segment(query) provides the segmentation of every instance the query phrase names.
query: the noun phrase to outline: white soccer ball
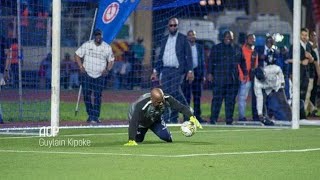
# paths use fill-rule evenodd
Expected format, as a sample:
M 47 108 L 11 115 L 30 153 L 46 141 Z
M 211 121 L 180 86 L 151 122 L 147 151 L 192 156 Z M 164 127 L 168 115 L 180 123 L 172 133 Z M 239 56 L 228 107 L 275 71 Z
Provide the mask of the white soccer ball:
M 196 132 L 196 126 L 192 123 L 188 121 L 185 121 L 181 126 L 181 131 L 184 136 L 189 137 L 193 136 Z

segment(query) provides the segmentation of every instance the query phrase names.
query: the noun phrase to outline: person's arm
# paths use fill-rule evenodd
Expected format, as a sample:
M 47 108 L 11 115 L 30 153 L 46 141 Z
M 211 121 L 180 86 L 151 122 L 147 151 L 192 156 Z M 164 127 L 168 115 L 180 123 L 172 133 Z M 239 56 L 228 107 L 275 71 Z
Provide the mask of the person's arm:
M 141 117 L 142 119 L 143 110 L 142 112 L 142 107 L 139 106 L 141 106 L 139 102 L 138 104 L 132 104 L 131 107 L 128 117 L 129 121 L 128 136 L 128 142 L 123 145 L 126 146 L 134 146 L 138 145 L 136 142 L 136 138 L 137 132 L 139 125 L 139 121 Z M 132 111 L 132 115 L 131 113 Z
M 254 81 L 254 92 L 256 96 L 256 105 L 257 111 L 259 116 L 263 115 L 263 101 L 264 103 L 262 88 L 262 84 L 255 76 Z
M 246 65 L 246 61 L 241 49 L 238 51 L 241 53 L 240 60 L 240 67 L 242 71 L 245 78 L 246 80 L 248 76 L 248 70 Z
M 81 73 L 84 73 L 85 71 L 85 69 L 82 63 L 82 58 L 80 58 L 76 53 L 75 56 L 75 60 L 79 68 Z
M 4 75 L 4 79 L 7 80 L 11 77 L 9 77 L 9 72 L 11 64 L 12 54 L 12 49 L 10 48 L 7 52 L 7 57 L 5 63 Z
M 128 132 L 129 140 L 135 140 L 133 141 L 137 140 L 135 139 L 136 137 L 139 124 L 139 122 L 141 107 L 140 109 L 136 107 L 132 107 L 134 108 L 133 112 L 132 117 L 128 117 L 130 118 L 129 121 L 129 125 Z M 134 106 L 136 106 L 135 104 Z
M 185 42 L 183 42 L 185 54 L 185 59 L 187 63 L 187 75 L 186 80 L 190 80 L 189 81 L 190 84 L 194 79 L 193 67 L 193 63 L 191 47 L 188 41 L 186 36 L 183 36 L 183 41 Z
M 185 116 L 189 118 L 192 116 L 193 116 L 193 114 L 190 109 L 190 107 L 184 105 L 177 100 L 173 97 L 171 96 L 167 96 L 166 94 L 166 98 L 170 105 L 170 106 L 172 109 L 177 111 L 181 113 Z
M 102 74 L 107 75 L 108 73 L 109 72 L 110 72 L 114 64 L 114 59 L 115 61 L 114 55 L 110 46 L 109 46 L 107 50 L 108 52 L 109 50 L 109 54 L 106 60 L 107 64 L 107 65 L 106 69 L 102 72 Z
M 83 59 L 85 56 L 86 48 L 86 44 L 88 43 L 85 43 L 77 49 L 75 53 L 75 61 L 77 64 L 81 73 L 85 73 L 86 71 L 85 72 L 85 67 L 83 65 Z
M 213 81 L 213 77 L 215 62 L 214 62 L 216 59 L 216 46 L 218 45 L 214 45 L 214 47 L 213 45 L 210 51 L 209 60 L 208 69 L 208 73 L 207 77 L 208 81 L 212 82 Z

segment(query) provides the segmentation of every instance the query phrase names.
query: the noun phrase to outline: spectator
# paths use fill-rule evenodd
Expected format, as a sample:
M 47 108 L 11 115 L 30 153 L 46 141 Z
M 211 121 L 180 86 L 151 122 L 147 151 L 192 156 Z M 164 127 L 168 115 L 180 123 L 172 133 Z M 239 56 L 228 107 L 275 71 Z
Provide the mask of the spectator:
M 147 93 L 139 97 L 131 106 L 128 114 L 129 122 L 128 134 L 129 136 L 129 142 L 124 145 L 129 146 L 134 146 L 138 144 L 135 142 L 143 142 L 145 135 L 149 129 L 153 131 L 161 140 L 168 142 L 172 142 L 172 137 L 170 132 L 167 128 L 166 124 L 161 116 L 166 108 L 171 108 L 176 110 L 183 114 L 193 123 L 199 128 L 202 129 L 202 126 L 194 116 L 188 107 L 182 104 L 174 98 L 172 96 L 164 94 L 162 90 L 158 88 L 153 88 L 151 93 Z
M 265 42 L 265 46 L 261 47 L 257 47 L 256 50 L 257 51 L 259 56 L 258 61 L 258 65 L 259 67 L 263 67 L 267 65 L 266 60 L 268 58 L 272 59 L 273 58 L 277 58 L 278 56 L 276 48 L 274 45 L 274 38 L 273 40 L 272 36 L 267 36 Z
M 4 86 L 5 84 L 4 74 L 5 66 L 6 57 L 5 50 L 8 49 L 8 43 L 7 43 L 5 38 L 2 35 L 0 38 L 0 49 L 1 47 L 0 52 L 0 92 L 1 90 L 1 86 Z M 2 112 L 1 103 L 0 105 L 0 124 L 3 124 L 3 116 Z
M 210 123 L 215 124 L 218 119 L 223 99 L 225 102 L 225 109 L 226 121 L 225 119 L 227 125 L 232 125 L 233 121 L 233 117 L 235 104 L 235 101 L 239 87 L 239 77 L 238 66 L 240 63 L 244 76 L 244 80 L 247 80 L 248 76 L 248 72 L 246 68 L 245 60 L 243 58 L 241 48 L 232 43 L 234 38 L 232 31 L 225 31 L 223 35 L 223 42 L 220 43 L 212 47 L 210 57 L 210 62 L 208 70 L 208 80 L 213 82 L 213 96 L 211 106 L 211 112 Z
M 248 95 L 250 90 L 251 90 L 251 94 L 252 116 L 254 121 L 258 121 L 259 119 L 256 107 L 256 99 L 253 88 L 254 86 L 254 77 L 253 72 L 254 74 L 254 70 L 257 66 L 258 62 L 258 57 L 257 53 L 254 48 L 255 48 L 255 35 L 253 34 L 248 34 L 246 38 L 245 44 L 242 47 L 242 51 L 246 64 L 247 71 L 249 72 L 249 76 L 247 79 L 244 75 L 243 71 L 241 69 L 239 64 L 238 68 L 240 77 L 240 86 L 238 94 L 238 99 L 239 117 L 239 121 L 247 121 L 245 114 L 246 110 L 246 104 Z
M 100 29 L 96 29 L 93 34 L 94 34 L 94 40 L 86 41 L 81 47 L 76 50 L 75 54 L 75 58 L 78 65 L 82 74 L 82 91 L 87 112 L 88 116 L 87 123 L 100 123 L 99 116 L 100 118 L 101 101 L 102 91 L 104 87 L 106 77 L 109 71 L 113 68 L 114 56 L 112 52 L 111 46 L 102 40 L 103 34 Z M 93 93 L 94 99 L 92 103 L 91 96 Z
M 141 86 L 142 70 L 142 66 L 144 58 L 145 53 L 145 49 L 142 43 L 143 43 L 143 39 L 142 37 L 138 37 L 136 44 L 135 42 L 131 47 L 131 49 L 134 54 L 134 60 L 132 66 L 133 76 L 133 80 L 134 86 L 138 86 L 139 87 Z
M 40 82 L 40 87 L 45 87 L 46 89 L 50 89 L 51 87 L 52 69 L 52 54 L 50 53 L 48 53 L 46 58 L 42 60 L 40 66 L 39 70 Z
M 289 104 L 291 105 L 292 97 L 292 81 L 291 83 L 292 69 L 291 64 L 289 64 L 287 60 L 289 59 L 289 51 L 287 47 L 285 46 L 283 46 L 279 48 L 280 50 L 279 58 L 278 59 L 276 63 L 276 64 L 280 66 L 283 72 L 285 81 L 285 94 Z
M 312 58 L 313 58 L 311 54 L 312 48 L 310 45 L 306 45 L 308 44 L 309 30 L 306 28 L 302 28 L 300 34 L 300 99 L 303 103 L 304 105 L 300 110 L 300 119 L 307 119 L 306 114 L 305 103 L 307 91 L 309 83 L 310 74 L 309 69 L 309 62 L 312 61 L 313 63 Z M 287 60 L 288 63 L 292 63 L 293 49 L 291 45 L 290 52 L 290 59 Z
M 130 51 L 125 51 L 123 55 L 123 59 L 120 61 L 116 61 L 114 65 L 113 71 L 114 81 L 114 89 L 118 89 L 116 90 L 123 88 L 124 85 L 126 88 L 131 90 L 133 88 L 132 76 L 131 71 L 132 73 L 132 64 L 129 62 L 132 62 L 133 56 L 132 52 L 129 50 Z
M 0 49 L 1 47 L 0 52 L 0 74 L 1 72 L 3 76 L 4 74 L 4 72 L 6 64 L 5 65 L 7 57 L 6 54 L 6 52 L 9 48 L 9 44 L 4 36 L 0 36 Z
M 30 40 L 32 40 L 29 37 L 28 29 L 29 23 L 29 8 L 27 2 L 23 2 L 22 4 L 21 11 L 21 39 L 22 45 L 27 45 L 29 41 Z
M 61 64 L 61 76 L 62 82 L 64 89 L 68 89 L 67 88 L 71 91 L 74 86 L 77 87 L 79 86 L 79 69 L 75 61 L 71 60 L 70 55 L 71 54 L 67 53 L 66 52 L 65 57 Z
M 309 110 L 307 109 L 310 113 L 309 112 L 308 116 L 313 117 L 319 117 L 317 114 L 318 110 L 316 100 L 317 102 L 317 95 L 318 89 L 320 82 L 320 76 L 319 57 L 318 44 L 317 39 L 317 35 L 315 31 L 311 31 L 309 35 L 310 37 L 309 44 L 311 45 L 312 49 L 312 55 L 315 60 L 312 65 L 312 63 L 309 65 L 314 68 L 314 70 L 313 87 L 311 91 L 310 98 L 310 102 L 308 107 L 310 108 Z
M 0 93 L 1 91 L 1 86 L 5 85 L 5 82 L 4 77 L 2 72 L 0 72 Z M 0 124 L 1 124 L 5 123 L 3 121 L 3 114 L 2 116 L 3 112 L 2 114 L 1 102 L 0 104 Z
M 265 40 L 265 45 L 262 47 L 257 47 L 256 49 L 258 53 L 258 66 L 260 67 L 264 67 L 267 65 L 267 61 L 270 61 L 275 60 L 275 62 L 280 62 L 276 60 L 278 58 L 279 54 L 277 50 L 275 45 L 274 44 L 274 40 L 272 36 L 268 35 Z M 262 107 L 264 108 L 263 113 L 269 112 L 269 116 L 272 116 L 271 111 L 267 111 L 266 107 Z M 265 113 L 264 116 L 267 116 Z M 265 104 L 268 102 L 264 103 Z M 265 100 L 266 102 L 266 99 Z
M 181 103 L 187 106 L 187 103 L 182 91 L 181 86 L 185 77 L 191 82 L 194 78 L 192 63 L 191 50 L 187 40 L 186 36 L 178 32 L 178 27 L 179 23 L 177 18 L 170 18 L 168 25 L 169 35 L 166 35 L 161 43 L 161 48 L 159 57 L 151 76 L 151 80 L 154 81 L 158 80 L 158 75 L 162 74 L 160 81 L 164 92 L 171 95 Z M 170 113 L 165 113 L 164 118 L 169 122 L 173 123 L 177 123 L 178 113 L 177 111 L 173 111 Z
M 11 78 L 13 88 L 18 88 L 19 86 L 19 51 L 18 42 L 16 38 L 15 37 L 12 41 L 12 43 L 8 51 L 6 63 L 5 72 L 5 76 L 7 79 Z M 22 53 L 22 50 L 21 51 Z
M 200 122 L 206 122 L 201 117 L 201 99 L 203 84 L 203 82 L 205 78 L 205 69 L 204 56 L 204 52 L 203 48 L 200 44 L 196 43 L 196 32 L 190 29 L 187 33 L 187 37 L 191 48 L 192 56 L 194 79 L 190 85 L 190 81 L 185 79 L 182 88 L 183 86 L 183 91 L 187 101 L 187 102 L 190 107 L 191 97 L 191 93 L 193 97 L 194 113 L 194 114 L 199 121 Z
M 280 67 L 275 64 L 276 58 L 265 58 L 266 66 L 262 68 L 262 67 L 257 68 L 255 75 L 254 91 L 255 91 L 257 103 L 257 109 L 260 121 L 265 125 L 271 126 L 275 124 L 267 117 L 263 115 L 263 105 L 265 101 L 264 98 L 264 93 L 266 96 L 266 109 L 272 111 L 272 115 L 278 120 L 282 120 L 291 121 L 292 117 L 291 109 L 286 99 L 284 91 L 284 84 L 285 86 L 284 76 Z

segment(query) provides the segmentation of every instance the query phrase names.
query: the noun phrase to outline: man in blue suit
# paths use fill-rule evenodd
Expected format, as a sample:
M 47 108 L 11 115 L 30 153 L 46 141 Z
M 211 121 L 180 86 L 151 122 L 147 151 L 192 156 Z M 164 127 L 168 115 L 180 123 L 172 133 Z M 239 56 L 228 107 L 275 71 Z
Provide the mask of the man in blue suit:
M 188 105 L 182 91 L 181 86 L 185 77 L 191 83 L 194 79 L 192 58 L 191 55 L 191 49 L 186 36 L 178 32 L 178 18 L 171 18 L 168 24 L 168 28 L 169 34 L 163 38 L 161 44 L 161 48 L 158 60 L 155 65 L 151 78 L 153 80 L 157 80 L 159 75 L 161 85 L 164 92 L 172 96 L 184 105 Z M 164 116 L 166 122 L 177 123 L 178 112 L 172 111 L 170 117 L 167 112 Z
M 202 85 L 204 78 L 205 80 L 204 74 L 205 76 L 205 72 L 204 53 L 203 46 L 197 43 L 196 42 L 196 32 L 190 29 L 187 33 L 187 38 L 189 42 L 191 48 L 192 56 L 194 79 L 192 83 L 191 84 L 188 80 L 184 80 L 183 87 L 183 92 L 186 98 L 188 104 L 190 105 L 191 99 L 191 93 L 193 97 L 194 110 L 194 114 L 199 121 L 200 122 L 205 122 L 201 117 L 201 105 Z

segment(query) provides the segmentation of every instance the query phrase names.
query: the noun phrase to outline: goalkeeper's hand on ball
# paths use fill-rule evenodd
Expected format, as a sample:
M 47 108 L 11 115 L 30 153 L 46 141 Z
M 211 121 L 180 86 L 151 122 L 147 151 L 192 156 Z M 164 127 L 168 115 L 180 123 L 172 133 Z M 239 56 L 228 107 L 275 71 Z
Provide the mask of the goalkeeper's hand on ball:
M 124 146 L 137 146 L 138 145 L 135 140 L 129 140 L 128 143 L 124 144 Z
M 202 126 L 196 118 L 195 116 L 191 116 L 189 120 L 190 122 L 194 124 L 197 128 L 203 129 L 203 127 Z

